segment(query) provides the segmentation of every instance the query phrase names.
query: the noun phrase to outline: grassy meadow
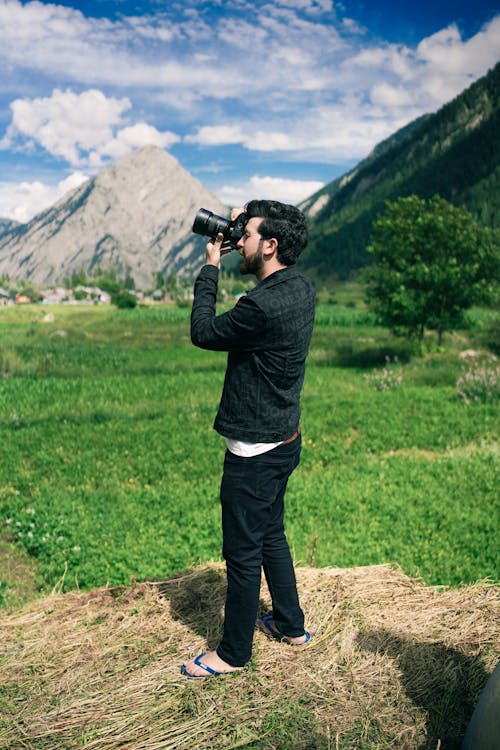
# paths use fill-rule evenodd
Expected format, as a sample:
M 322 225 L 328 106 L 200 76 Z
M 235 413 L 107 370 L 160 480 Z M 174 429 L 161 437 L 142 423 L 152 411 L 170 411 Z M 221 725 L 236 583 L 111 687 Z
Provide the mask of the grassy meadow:
M 65 590 L 162 578 L 211 560 L 220 560 L 221 541 L 218 493 L 225 444 L 212 428 L 224 377 L 225 354 L 194 349 L 189 340 L 189 308 L 162 306 L 123 310 L 101 306 L 19 306 L 0 309 L 0 535 L 3 545 L 35 559 L 38 584 L 46 593 L 56 586 Z M 287 532 L 297 565 L 347 567 L 396 562 L 407 574 L 431 584 L 459 585 L 499 576 L 498 520 L 499 516 L 498 396 L 466 404 L 457 394 L 456 382 L 468 367 L 458 354 L 471 347 L 488 313 L 476 311 L 467 330 L 445 337 L 445 347 L 439 351 L 430 339 L 423 351 L 379 328 L 361 303 L 343 290 L 334 305 L 320 303 L 302 399 L 303 454 L 300 466 L 290 480 L 287 505 Z M 8 604 L 15 599 L 15 585 L 0 574 L 0 600 Z

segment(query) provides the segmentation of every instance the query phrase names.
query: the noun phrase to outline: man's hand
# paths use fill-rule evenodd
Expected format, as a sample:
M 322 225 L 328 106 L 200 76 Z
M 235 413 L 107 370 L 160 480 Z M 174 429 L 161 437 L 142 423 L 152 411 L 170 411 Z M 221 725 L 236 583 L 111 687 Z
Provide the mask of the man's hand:
M 245 209 L 243 208 L 233 208 L 231 211 L 231 221 L 235 221 L 238 217 L 240 214 L 245 213 Z
M 207 243 L 206 248 L 206 265 L 213 265 L 220 269 L 221 250 L 223 239 L 223 234 L 219 233 L 213 242 Z

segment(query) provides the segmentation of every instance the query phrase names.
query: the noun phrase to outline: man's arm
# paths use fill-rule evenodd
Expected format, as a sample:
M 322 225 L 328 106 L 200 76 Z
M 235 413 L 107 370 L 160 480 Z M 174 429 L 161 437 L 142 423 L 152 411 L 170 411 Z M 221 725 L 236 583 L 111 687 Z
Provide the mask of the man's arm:
M 233 309 L 221 315 L 216 316 L 216 300 L 219 272 L 216 266 L 207 263 L 201 270 L 194 287 L 194 298 L 191 316 L 191 340 L 194 345 L 205 349 L 225 351 L 253 351 L 262 348 L 265 330 L 265 316 L 259 307 L 248 297 L 242 297 Z

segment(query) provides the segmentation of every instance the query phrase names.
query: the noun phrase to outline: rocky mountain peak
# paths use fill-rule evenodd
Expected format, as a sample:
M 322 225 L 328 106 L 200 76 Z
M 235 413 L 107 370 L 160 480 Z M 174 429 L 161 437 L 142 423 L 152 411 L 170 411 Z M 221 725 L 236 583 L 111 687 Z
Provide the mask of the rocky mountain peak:
M 202 206 L 226 216 L 227 210 L 219 199 L 183 168 L 174 157 L 156 146 L 147 146 L 129 154 L 67 194 L 51 207 L 34 217 L 29 223 L 15 227 L 0 237 L 0 274 L 8 273 L 11 278 L 28 278 L 40 285 L 53 285 L 81 270 L 91 273 L 97 267 L 116 268 L 120 275 L 131 274 L 138 288 L 149 288 L 157 272 L 189 275 L 201 265 L 205 240 L 192 234 L 192 223 L 197 210 Z

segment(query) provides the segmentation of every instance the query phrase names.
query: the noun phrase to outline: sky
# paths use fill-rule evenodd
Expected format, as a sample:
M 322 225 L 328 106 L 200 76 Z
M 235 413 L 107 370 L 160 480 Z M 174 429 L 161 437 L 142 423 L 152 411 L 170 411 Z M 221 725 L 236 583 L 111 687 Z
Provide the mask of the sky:
M 147 0 L 97 0 L 93 2 L 0 0 L 0 217 L 25 222 L 76 186 L 132 150 L 152 142 L 167 151 L 227 205 L 238 206 L 257 196 L 296 204 L 356 165 L 378 143 L 423 113 L 434 112 L 500 61 L 500 7 L 488 1 L 419 0 L 413 3 L 366 0 L 213 0 Z

